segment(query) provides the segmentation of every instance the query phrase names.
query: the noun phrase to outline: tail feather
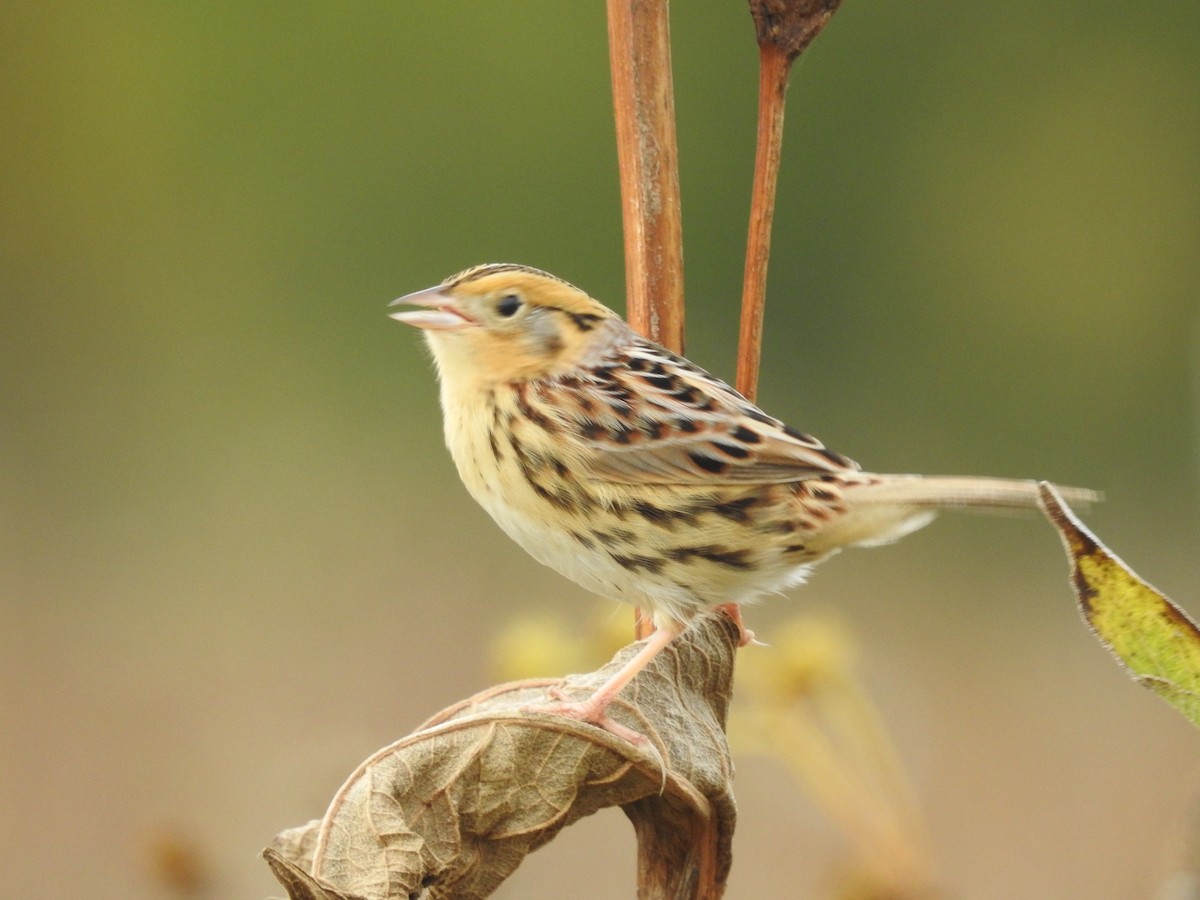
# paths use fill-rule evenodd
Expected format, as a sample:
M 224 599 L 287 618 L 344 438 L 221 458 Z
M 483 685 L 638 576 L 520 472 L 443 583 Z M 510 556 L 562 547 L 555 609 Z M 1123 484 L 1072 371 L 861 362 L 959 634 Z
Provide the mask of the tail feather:
M 999 512 L 1036 508 L 1038 504 L 1037 482 L 984 477 L 891 475 L 887 476 L 864 475 L 863 480 L 846 484 L 844 491 L 845 511 L 822 528 L 810 541 L 810 549 L 819 554 L 831 552 L 845 546 L 872 546 L 891 542 L 928 524 L 941 508 L 959 508 L 989 512 Z M 1103 499 L 1099 493 L 1082 488 L 1060 487 L 1058 492 L 1070 502 L 1082 506 Z
M 848 505 L 895 505 L 925 508 L 955 507 L 998 510 L 1036 508 L 1038 504 L 1038 485 L 1037 481 L 965 476 L 899 476 L 883 476 L 879 481 L 857 485 L 845 492 Z M 1063 498 L 1071 503 L 1085 507 L 1102 499 L 1102 494 L 1084 488 L 1056 486 Z

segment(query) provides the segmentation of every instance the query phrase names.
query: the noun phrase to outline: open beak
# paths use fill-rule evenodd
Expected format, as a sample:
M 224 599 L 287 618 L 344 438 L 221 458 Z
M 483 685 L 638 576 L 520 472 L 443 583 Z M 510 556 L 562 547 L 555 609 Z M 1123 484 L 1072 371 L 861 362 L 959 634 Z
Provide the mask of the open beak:
M 391 302 L 388 307 L 403 305 L 422 307 L 422 309 L 394 312 L 389 314 L 391 318 L 410 325 L 429 330 L 458 330 L 469 327 L 476 326 L 477 322 L 455 308 L 453 298 L 441 292 L 441 287 L 435 287 L 403 296 Z

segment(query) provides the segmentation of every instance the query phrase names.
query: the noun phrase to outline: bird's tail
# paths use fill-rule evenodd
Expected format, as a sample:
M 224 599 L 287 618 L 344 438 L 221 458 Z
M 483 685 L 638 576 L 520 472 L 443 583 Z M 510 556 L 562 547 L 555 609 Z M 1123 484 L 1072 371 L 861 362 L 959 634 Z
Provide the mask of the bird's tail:
M 820 535 L 818 552 L 852 545 L 867 546 L 889 543 L 928 524 L 940 508 L 957 508 L 994 512 L 1036 508 L 1038 503 L 1038 482 L 985 477 L 890 475 L 881 476 L 865 475 L 863 481 L 847 485 L 844 491 L 845 510 L 842 515 L 827 524 Z M 1060 494 L 1069 502 L 1083 506 L 1103 499 L 1099 493 L 1082 488 L 1058 487 Z
M 919 476 L 897 475 L 880 477 L 877 481 L 867 482 L 846 491 L 846 500 L 849 505 L 868 504 L 900 505 L 927 508 L 960 507 L 987 510 L 999 510 L 1036 508 L 1038 504 L 1038 485 L 1037 481 L 984 477 L 956 476 Z M 1103 498 L 1098 492 L 1082 488 L 1055 486 L 1066 501 L 1084 507 Z

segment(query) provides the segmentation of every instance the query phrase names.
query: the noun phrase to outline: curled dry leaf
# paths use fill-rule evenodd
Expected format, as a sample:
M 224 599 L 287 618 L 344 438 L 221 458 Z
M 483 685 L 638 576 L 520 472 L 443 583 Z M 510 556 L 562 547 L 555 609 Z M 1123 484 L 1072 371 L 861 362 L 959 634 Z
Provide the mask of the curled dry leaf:
M 800 54 L 822 30 L 840 5 L 841 0 L 749 0 L 750 10 L 755 23 L 759 46 L 771 46 L 783 51 L 790 60 Z
M 719 898 L 728 872 L 735 810 L 731 788 L 732 768 L 724 732 L 737 630 L 725 617 L 711 616 L 699 621 L 641 672 L 609 708 L 615 720 L 648 736 L 649 743 L 638 747 L 590 725 L 536 712 L 537 704 L 554 702 L 549 691 L 557 687 L 580 699 L 600 684 L 638 648 L 631 644 L 601 670 L 562 681 L 526 681 L 497 686 L 443 711 L 407 737 L 379 751 L 362 763 L 337 793 L 323 819 L 280 834 L 266 852 L 268 863 L 294 900 L 382 900 L 386 898 L 481 898 L 489 896 L 529 853 L 553 838 L 562 828 L 604 807 L 621 806 L 633 822 L 639 846 L 639 897 Z
M 1059 531 L 1072 564 L 1072 578 L 1081 614 L 1096 636 L 1137 682 L 1151 689 L 1200 727 L 1200 629 L 1184 610 L 1139 577 L 1096 538 L 1068 508 L 1057 489 L 1044 482 L 1039 485 L 1041 501 L 1046 514 Z

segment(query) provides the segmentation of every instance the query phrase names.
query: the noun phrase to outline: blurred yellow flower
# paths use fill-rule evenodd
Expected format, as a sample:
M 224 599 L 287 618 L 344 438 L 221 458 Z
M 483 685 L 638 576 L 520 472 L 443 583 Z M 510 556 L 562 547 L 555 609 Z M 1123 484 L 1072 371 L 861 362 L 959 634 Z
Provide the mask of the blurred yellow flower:
M 766 647 L 750 647 L 738 657 L 737 683 L 739 690 L 755 694 L 759 701 L 784 703 L 830 686 L 843 683 L 850 677 L 857 662 L 857 651 L 853 638 L 840 620 L 824 614 L 808 614 L 795 617 L 774 630 Z
M 562 676 L 574 672 L 586 671 L 599 667 L 620 648 L 632 640 L 632 619 L 623 608 L 619 611 L 626 613 L 597 616 L 595 622 L 582 628 L 568 624 L 565 618 L 547 614 L 531 614 L 512 619 L 494 639 L 491 652 L 494 670 L 499 679 L 505 681 Z

